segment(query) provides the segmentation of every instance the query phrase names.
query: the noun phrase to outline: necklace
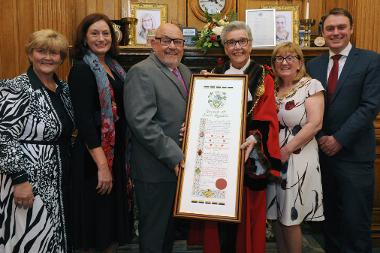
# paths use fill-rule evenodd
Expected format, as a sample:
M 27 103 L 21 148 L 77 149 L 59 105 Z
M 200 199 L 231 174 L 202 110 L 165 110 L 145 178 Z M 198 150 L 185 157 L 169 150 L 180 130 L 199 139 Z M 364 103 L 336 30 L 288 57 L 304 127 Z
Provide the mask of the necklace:
M 262 71 L 260 83 L 257 88 L 255 94 L 254 98 L 253 96 L 254 102 L 251 108 L 247 114 L 247 116 L 251 115 L 258 102 L 260 98 L 265 92 L 265 87 L 264 80 L 266 72 L 264 67 L 262 67 Z
M 57 86 L 56 82 L 52 81 L 54 82 L 51 82 L 43 83 L 46 89 L 53 92 L 56 92 Z
M 56 92 L 57 86 L 58 85 L 54 82 L 47 84 L 45 84 L 45 87 L 49 90 L 53 92 Z
M 279 87 L 276 89 L 275 90 L 275 96 L 279 103 L 288 98 L 292 97 L 297 91 L 297 90 L 310 83 L 311 79 L 309 78 L 306 79 L 301 81 L 287 92 L 284 94 L 280 96 L 278 95 Z

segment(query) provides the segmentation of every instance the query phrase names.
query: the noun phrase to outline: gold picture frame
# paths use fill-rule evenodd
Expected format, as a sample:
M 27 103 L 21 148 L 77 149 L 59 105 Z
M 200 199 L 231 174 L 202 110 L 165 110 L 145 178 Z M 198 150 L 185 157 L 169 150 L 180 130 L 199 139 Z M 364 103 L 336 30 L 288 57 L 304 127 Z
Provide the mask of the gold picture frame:
M 276 9 L 276 18 L 275 22 L 276 26 L 276 45 L 282 42 L 289 41 L 299 44 L 299 6 L 295 5 L 263 5 L 262 8 L 269 9 Z
M 135 28 L 135 44 L 140 45 L 146 45 L 147 41 L 148 33 L 153 31 L 159 27 L 161 23 L 162 24 L 167 22 L 167 11 L 168 7 L 167 4 L 145 3 L 131 3 L 131 15 L 137 19 L 137 22 Z
M 244 153 L 239 146 L 245 141 L 246 113 L 247 109 L 248 75 L 208 75 L 192 74 L 185 124 L 186 128 L 182 147 L 185 157 L 185 169 L 179 172 L 176 196 L 173 213 L 175 217 L 207 220 L 237 222 L 241 222 L 244 167 Z

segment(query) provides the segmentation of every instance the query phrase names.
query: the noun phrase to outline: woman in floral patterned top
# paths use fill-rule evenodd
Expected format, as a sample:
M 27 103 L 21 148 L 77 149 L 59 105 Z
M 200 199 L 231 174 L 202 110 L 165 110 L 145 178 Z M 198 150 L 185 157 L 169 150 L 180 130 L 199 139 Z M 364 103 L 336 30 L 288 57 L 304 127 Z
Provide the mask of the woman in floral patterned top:
M 303 55 L 299 46 L 290 42 L 285 42 L 275 48 L 272 55 L 272 65 L 276 78 L 277 87 L 276 101 L 278 109 L 278 117 L 280 124 L 280 135 L 281 161 L 284 165 L 281 174 L 281 182 L 268 185 L 267 199 L 268 219 L 276 220 L 276 240 L 279 253 L 302 253 L 302 233 L 300 225 L 304 220 L 311 221 L 324 221 L 323 211 L 321 178 L 318 153 L 318 147 L 315 136 L 322 126 L 324 107 L 324 89 L 318 80 L 310 78 L 305 69 Z

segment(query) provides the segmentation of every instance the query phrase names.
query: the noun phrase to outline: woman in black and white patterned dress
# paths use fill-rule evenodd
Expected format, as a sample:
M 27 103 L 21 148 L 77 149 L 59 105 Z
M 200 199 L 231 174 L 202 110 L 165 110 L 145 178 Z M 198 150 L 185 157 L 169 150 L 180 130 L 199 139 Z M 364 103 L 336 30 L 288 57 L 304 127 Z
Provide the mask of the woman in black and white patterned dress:
M 0 244 L 0 252 L 60 252 L 65 253 L 70 251 L 67 241 L 64 204 L 64 178 L 67 167 L 70 138 L 74 127 L 72 109 L 69 94 L 68 85 L 56 77 L 55 72 L 67 55 L 68 44 L 64 36 L 52 30 L 47 29 L 34 32 L 25 47 L 31 64 L 27 72 L 10 80 L 4 80 L 0 82 Z

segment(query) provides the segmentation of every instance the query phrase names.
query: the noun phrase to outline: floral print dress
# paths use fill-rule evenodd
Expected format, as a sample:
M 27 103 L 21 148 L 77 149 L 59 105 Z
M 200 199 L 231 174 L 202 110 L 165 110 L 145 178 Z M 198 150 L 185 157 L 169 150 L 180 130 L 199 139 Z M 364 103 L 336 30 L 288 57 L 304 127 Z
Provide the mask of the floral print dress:
M 291 154 L 288 161 L 283 167 L 281 173 L 282 180 L 281 184 L 275 183 L 268 184 L 267 195 L 267 219 L 277 219 L 283 224 L 288 226 L 300 224 L 303 220 L 314 221 L 320 221 L 324 220 L 323 212 L 321 176 L 318 153 L 318 143 L 314 137 L 305 145 Z M 325 89 L 317 79 L 302 78 L 292 91 L 288 95 L 283 98 L 276 98 L 278 109 L 278 117 L 280 125 L 280 131 L 279 136 L 281 148 L 291 141 L 307 122 L 307 115 L 305 107 L 305 101 L 311 96 Z

